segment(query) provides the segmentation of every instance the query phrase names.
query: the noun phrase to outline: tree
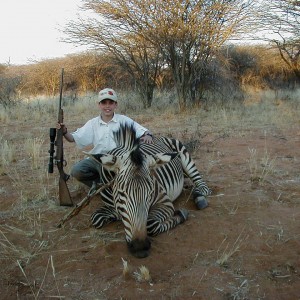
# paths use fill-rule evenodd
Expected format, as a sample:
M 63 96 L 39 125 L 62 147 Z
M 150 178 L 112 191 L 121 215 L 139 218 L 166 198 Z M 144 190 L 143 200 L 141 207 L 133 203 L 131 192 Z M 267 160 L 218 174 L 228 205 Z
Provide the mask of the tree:
M 128 24 L 130 16 L 126 13 L 121 13 L 118 8 L 124 7 L 124 1 L 86 0 L 83 9 L 90 10 L 97 14 L 99 18 L 89 18 L 85 20 L 81 19 L 69 23 L 64 31 L 68 36 L 65 41 L 74 43 L 78 43 L 82 45 L 90 45 L 94 50 L 103 51 L 109 51 L 114 57 L 119 65 L 126 70 L 133 80 L 142 99 L 144 107 L 150 107 L 152 102 L 156 78 L 160 71 L 162 66 L 160 58 L 160 54 L 155 47 L 141 35 L 137 35 Z
M 59 89 L 59 83 L 60 85 L 59 76 L 61 69 L 62 59 L 46 59 L 48 60 L 36 61 L 29 66 L 26 78 L 25 79 L 27 83 L 28 87 L 28 93 L 32 95 L 44 94 L 48 96 L 54 96 L 58 93 Z
M 89 91 L 93 91 L 96 92 L 99 88 L 99 86 L 104 86 L 106 83 L 104 71 L 104 67 L 107 63 L 107 59 L 106 59 L 100 55 L 94 52 L 87 52 L 83 53 L 74 55 L 69 55 L 66 62 L 66 68 L 69 74 L 69 81 L 68 86 L 72 87 L 81 91 L 85 93 Z
M 9 107 L 17 103 L 18 98 L 18 94 L 17 92 L 18 88 L 21 84 L 22 76 L 20 76 L 8 74 L 8 71 L 10 67 L 9 64 L 7 65 L 0 64 L 0 104 L 5 108 Z
M 109 50 L 113 53 L 120 63 L 127 66 L 127 70 L 136 80 L 140 88 L 147 96 L 148 105 L 150 105 L 152 92 L 158 75 L 163 67 L 169 66 L 171 70 L 178 97 L 180 110 L 184 109 L 189 101 L 195 101 L 197 92 L 201 86 L 201 77 L 205 72 L 206 65 L 216 52 L 225 42 L 230 37 L 240 29 L 243 21 L 247 16 L 247 9 L 251 6 L 252 0 L 245 1 L 239 0 L 183 0 L 179 1 L 169 0 L 160 1 L 154 0 L 85 0 L 85 9 L 94 11 L 100 18 L 88 19 L 70 23 L 64 32 L 70 37 L 66 41 L 89 45 L 97 49 Z
M 200 100 L 203 87 L 202 83 L 204 78 L 207 74 L 207 69 L 217 52 L 227 40 L 241 29 L 242 22 L 247 16 L 247 10 L 251 5 L 252 1 L 227 0 L 202 1 L 169 1 L 150 1 L 146 7 L 150 9 L 145 13 L 146 18 L 142 33 L 150 39 L 152 43 L 158 46 L 171 69 L 178 97 L 180 110 L 184 110 L 189 102 L 197 104 Z M 141 27 L 139 19 L 137 25 Z
M 261 25 L 263 25 L 266 33 L 262 38 L 267 41 L 272 45 L 275 46 L 278 50 L 282 59 L 294 73 L 298 79 L 299 82 L 300 78 L 300 1 L 286 0 L 278 0 L 274 1 L 263 1 L 262 6 L 262 16 Z

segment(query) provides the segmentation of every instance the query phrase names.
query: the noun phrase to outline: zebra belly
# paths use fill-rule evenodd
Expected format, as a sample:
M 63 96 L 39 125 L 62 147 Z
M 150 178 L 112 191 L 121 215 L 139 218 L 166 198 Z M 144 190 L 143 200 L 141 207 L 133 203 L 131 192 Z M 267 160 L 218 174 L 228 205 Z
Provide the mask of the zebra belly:
M 167 194 L 172 202 L 176 200 L 180 195 L 182 191 L 184 182 L 184 178 L 182 178 L 182 180 L 176 182 L 171 185 L 161 184 L 165 190 Z
M 177 157 L 167 164 L 155 169 L 155 176 L 160 184 L 164 189 L 166 193 L 169 197 L 172 202 L 177 199 L 181 193 L 183 188 L 184 182 L 184 174 L 180 158 Z M 160 139 L 155 139 L 155 144 L 141 144 L 141 151 L 146 154 L 151 155 L 159 153 L 170 152 L 175 151 L 167 145 Z
M 155 170 L 155 176 L 160 184 L 161 185 L 172 202 L 178 198 L 182 191 L 184 183 L 184 175 L 181 164 L 180 160 L 176 157 L 175 159 L 166 165 L 163 166 Z

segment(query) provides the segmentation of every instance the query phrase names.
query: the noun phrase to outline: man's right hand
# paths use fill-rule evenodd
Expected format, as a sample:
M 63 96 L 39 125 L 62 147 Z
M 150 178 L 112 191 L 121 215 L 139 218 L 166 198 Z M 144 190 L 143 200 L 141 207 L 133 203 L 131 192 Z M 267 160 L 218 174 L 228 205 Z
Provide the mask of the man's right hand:
M 57 122 L 56 127 L 58 129 L 62 129 L 63 133 L 64 136 L 67 132 L 67 128 L 64 123 L 61 123 Z

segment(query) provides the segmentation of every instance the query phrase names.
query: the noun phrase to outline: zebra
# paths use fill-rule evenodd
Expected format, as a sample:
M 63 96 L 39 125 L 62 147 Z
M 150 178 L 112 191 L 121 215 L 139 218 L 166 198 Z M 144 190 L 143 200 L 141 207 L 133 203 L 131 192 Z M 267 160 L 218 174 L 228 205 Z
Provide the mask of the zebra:
M 184 222 L 188 217 L 188 211 L 184 209 L 175 210 L 173 203 L 182 192 L 185 174 L 191 179 L 194 185 L 192 195 L 198 209 L 203 209 L 209 205 L 205 196 L 211 195 L 211 191 L 202 178 L 185 146 L 179 140 L 163 137 L 153 137 L 153 144 L 140 143 L 139 139 L 135 139 L 135 132 L 133 127 L 123 123 L 117 132 L 114 132 L 117 147 L 106 154 L 92 154 L 88 155 L 102 165 L 100 175 L 104 183 L 108 183 L 114 178 L 113 185 L 100 193 L 104 204 L 91 215 L 91 222 L 94 227 L 99 228 L 111 222 L 118 220 L 122 220 L 125 231 L 125 237 L 129 251 L 135 256 L 141 258 L 148 256 L 151 247 L 150 236 L 154 236 L 171 229 Z

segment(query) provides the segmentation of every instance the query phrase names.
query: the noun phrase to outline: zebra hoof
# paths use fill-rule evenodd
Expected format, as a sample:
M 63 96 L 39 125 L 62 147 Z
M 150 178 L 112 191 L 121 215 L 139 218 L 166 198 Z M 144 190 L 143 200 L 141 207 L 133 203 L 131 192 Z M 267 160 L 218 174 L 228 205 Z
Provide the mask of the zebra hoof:
M 197 196 L 199 197 L 195 198 L 195 200 L 194 200 L 196 205 L 199 210 L 206 209 L 204 208 L 208 207 L 208 202 L 204 196 Z
M 176 210 L 174 214 L 175 215 L 179 216 L 180 218 L 180 224 L 184 223 L 188 218 L 189 213 L 188 210 L 184 209 L 178 209 L 180 210 Z

